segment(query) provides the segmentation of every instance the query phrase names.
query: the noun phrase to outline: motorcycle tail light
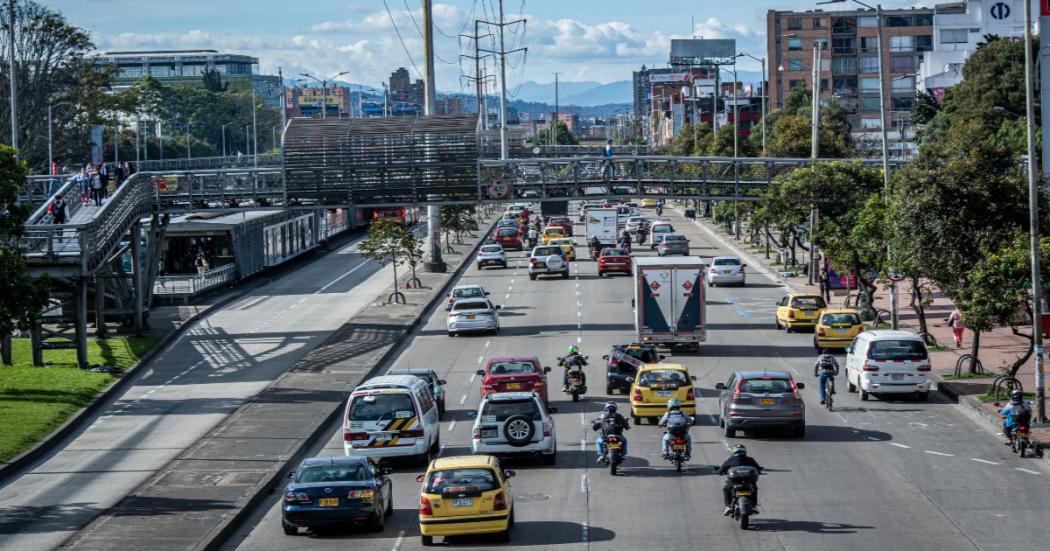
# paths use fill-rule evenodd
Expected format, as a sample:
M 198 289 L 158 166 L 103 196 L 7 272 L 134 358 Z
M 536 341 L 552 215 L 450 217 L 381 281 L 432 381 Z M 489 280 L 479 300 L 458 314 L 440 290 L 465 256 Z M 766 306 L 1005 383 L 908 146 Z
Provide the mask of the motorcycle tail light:
M 684 444 L 685 442 L 684 438 L 680 437 L 674 437 L 672 441 L 673 444 Z

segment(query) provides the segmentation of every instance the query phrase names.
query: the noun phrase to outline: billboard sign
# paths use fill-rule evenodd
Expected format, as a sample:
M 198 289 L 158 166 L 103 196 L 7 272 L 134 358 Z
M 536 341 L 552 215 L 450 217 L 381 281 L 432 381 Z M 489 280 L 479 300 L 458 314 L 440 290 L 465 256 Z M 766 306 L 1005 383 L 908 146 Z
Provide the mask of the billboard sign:
M 736 44 L 735 39 L 672 39 L 670 56 L 673 64 L 677 60 L 681 61 L 694 60 L 718 60 L 731 58 L 736 55 Z
M 669 73 L 653 74 L 649 76 L 649 83 L 683 82 L 687 80 L 688 74 L 687 72 L 679 72 L 675 73 Z
M 300 95 L 298 99 L 299 106 L 307 106 L 319 108 L 323 100 L 327 106 L 334 107 L 339 106 L 339 96 L 334 95 L 324 96 L 314 96 Z

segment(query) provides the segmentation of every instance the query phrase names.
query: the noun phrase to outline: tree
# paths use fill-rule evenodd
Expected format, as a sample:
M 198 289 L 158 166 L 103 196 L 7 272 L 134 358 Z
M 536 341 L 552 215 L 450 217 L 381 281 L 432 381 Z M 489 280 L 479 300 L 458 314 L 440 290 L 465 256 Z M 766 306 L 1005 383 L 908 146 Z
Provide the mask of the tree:
M 209 92 L 224 92 L 228 91 L 228 83 L 223 83 L 220 75 L 217 70 L 212 69 L 202 71 L 202 83 L 205 90 Z
M 734 126 L 727 124 L 720 127 L 712 136 L 709 129 L 705 155 L 707 156 L 726 157 L 730 157 L 734 156 Z M 754 151 L 749 141 L 743 137 L 737 137 L 737 152 L 740 157 L 747 157 L 754 156 Z M 701 141 L 701 148 L 705 145 Z
M 567 126 L 564 122 L 558 121 L 555 126 L 555 141 L 556 145 L 580 145 L 575 136 L 570 132 Z M 535 140 L 536 144 L 545 144 L 550 143 L 550 136 L 549 129 L 545 129 L 539 131 Z
M 14 150 L 6 146 L 0 146 L 0 205 L 4 206 L 0 214 L 0 340 L 2 344 L 2 361 L 6 364 L 11 364 L 10 335 L 15 328 L 29 330 L 37 313 L 48 304 L 48 280 L 44 279 L 34 279 L 28 276 L 25 257 L 18 245 L 18 239 L 24 233 L 24 223 L 31 211 L 28 205 L 17 205 L 18 190 L 22 186 L 28 172 L 26 163 L 17 159 Z
M 469 205 L 449 205 L 440 207 L 441 226 L 448 232 L 452 232 L 457 243 L 462 243 L 462 238 L 465 233 L 478 230 L 475 208 Z
M 387 302 L 389 304 L 394 302 L 405 303 L 406 299 L 398 289 L 397 266 L 405 262 L 406 258 L 414 255 L 414 251 L 409 250 L 409 239 L 414 240 L 414 237 L 408 229 L 385 218 L 381 218 L 371 222 L 367 238 L 360 243 L 358 249 L 363 257 L 382 263 L 391 263 L 393 268 L 394 290 L 389 296 Z
M 767 141 L 767 151 L 769 156 L 778 157 L 809 157 L 811 153 L 811 92 L 804 87 L 800 86 L 791 89 L 782 108 L 766 115 L 769 134 Z M 835 101 L 829 100 L 821 107 L 820 148 L 819 155 L 823 158 L 844 158 L 856 156 L 851 130 L 845 111 Z M 752 133 L 752 148 L 758 151 L 761 147 L 761 131 Z

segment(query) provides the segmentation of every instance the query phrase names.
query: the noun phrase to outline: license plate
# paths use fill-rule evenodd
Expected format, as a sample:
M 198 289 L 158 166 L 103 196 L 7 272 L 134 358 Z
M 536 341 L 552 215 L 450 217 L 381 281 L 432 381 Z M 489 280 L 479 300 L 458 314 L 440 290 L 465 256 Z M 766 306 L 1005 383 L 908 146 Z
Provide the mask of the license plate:
M 330 497 L 326 498 L 319 498 L 319 507 L 338 507 L 339 503 L 339 498 L 335 497 Z
M 621 444 L 618 442 L 611 442 L 607 444 L 607 449 L 612 450 L 617 450 L 621 448 Z
M 495 438 L 499 435 L 498 434 L 496 430 L 483 430 L 485 431 L 481 431 L 481 437 L 487 439 L 491 438 Z
M 892 374 L 891 376 L 894 381 L 902 380 L 904 379 L 904 375 L 902 374 Z
M 465 317 L 467 318 L 465 319 L 470 320 L 475 320 L 476 318 L 476 316 L 474 315 L 469 315 Z
M 467 507 L 472 506 L 472 499 L 468 498 L 457 498 L 452 500 L 452 505 L 455 507 Z
M 533 265 L 536 267 L 539 268 L 543 268 L 547 265 L 543 262 L 537 262 Z
M 740 490 L 742 491 L 737 491 L 735 495 L 738 496 L 751 496 L 753 492 L 745 490 Z
M 845 328 L 839 328 L 835 330 L 839 333 L 845 333 L 849 330 Z
M 775 404 L 775 400 L 771 398 L 762 398 L 760 399 L 759 400 L 759 404 L 762 405 L 766 406 L 770 406 Z
M 384 442 L 389 441 L 392 437 L 392 435 L 388 434 L 376 434 L 375 437 L 375 441 L 378 442 Z
M 723 273 L 725 275 L 730 275 L 732 273 L 731 270 L 723 270 L 722 274 Z
M 677 452 L 686 450 L 685 449 L 685 445 L 681 444 L 672 444 L 671 447 L 672 450 Z
M 656 392 L 657 396 L 664 397 L 668 397 L 672 396 L 672 391 L 666 390 L 660 390 Z
M 505 387 L 509 390 L 517 390 L 522 388 L 524 386 L 520 383 L 508 383 Z

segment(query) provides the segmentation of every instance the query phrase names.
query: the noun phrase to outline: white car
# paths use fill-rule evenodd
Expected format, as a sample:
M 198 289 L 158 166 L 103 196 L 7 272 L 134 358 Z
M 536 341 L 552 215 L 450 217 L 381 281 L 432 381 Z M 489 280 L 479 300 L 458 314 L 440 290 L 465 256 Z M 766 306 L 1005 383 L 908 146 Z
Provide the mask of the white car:
M 447 295 L 447 301 L 446 310 L 449 310 L 455 302 L 461 299 L 478 298 L 484 299 L 490 294 L 480 285 L 460 285 L 453 288 Z
M 722 284 L 729 284 L 742 286 L 746 286 L 746 265 L 741 263 L 739 258 L 731 256 L 713 257 L 711 263 L 706 272 L 705 278 L 709 287 Z
M 499 310 L 503 307 L 499 305 L 494 305 L 486 298 L 458 299 L 451 307 L 447 316 L 447 332 L 449 336 L 454 336 L 464 332 L 489 332 L 494 335 L 499 333 Z
M 861 401 L 868 401 L 870 394 L 910 394 L 923 401 L 927 400 L 932 385 L 931 366 L 928 351 L 922 338 L 910 331 L 871 330 L 860 333 L 846 350 L 845 373 L 849 392 L 859 392 Z
M 650 249 L 655 250 L 658 245 L 662 242 L 664 236 L 675 233 L 674 227 L 669 222 L 654 222 L 650 224 L 650 232 L 651 238 L 650 245 Z
M 565 256 L 564 249 L 559 245 L 546 245 L 535 247 L 531 253 L 529 259 L 529 276 L 531 280 L 535 280 L 540 274 L 559 274 L 564 278 L 568 279 L 570 275 L 569 268 L 569 264 Z
M 504 250 L 502 246 L 497 244 L 483 245 L 478 251 L 476 258 L 476 265 L 479 270 L 492 266 L 496 266 L 503 268 L 507 268 L 507 258 Z
M 644 223 L 645 218 L 641 216 L 632 216 L 627 219 L 625 226 L 625 231 L 632 233 L 636 233 L 638 230 Z
M 345 408 L 343 429 L 344 453 L 348 456 L 365 456 L 374 458 L 413 457 L 425 465 L 440 452 L 440 429 L 438 405 L 426 381 L 412 375 L 384 375 L 367 380 L 353 390 Z
M 538 455 L 544 464 L 553 465 L 556 461 L 557 446 L 554 421 L 550 414 L 556 412 L 554 408 L 546 409 L 538 395 L 533 392 L 501 392 L 491 394 L 484 398 L 474 418 L 472 432 L 471 447 L 473 454 L 487 454 L 500 456 L 523 455 Z

